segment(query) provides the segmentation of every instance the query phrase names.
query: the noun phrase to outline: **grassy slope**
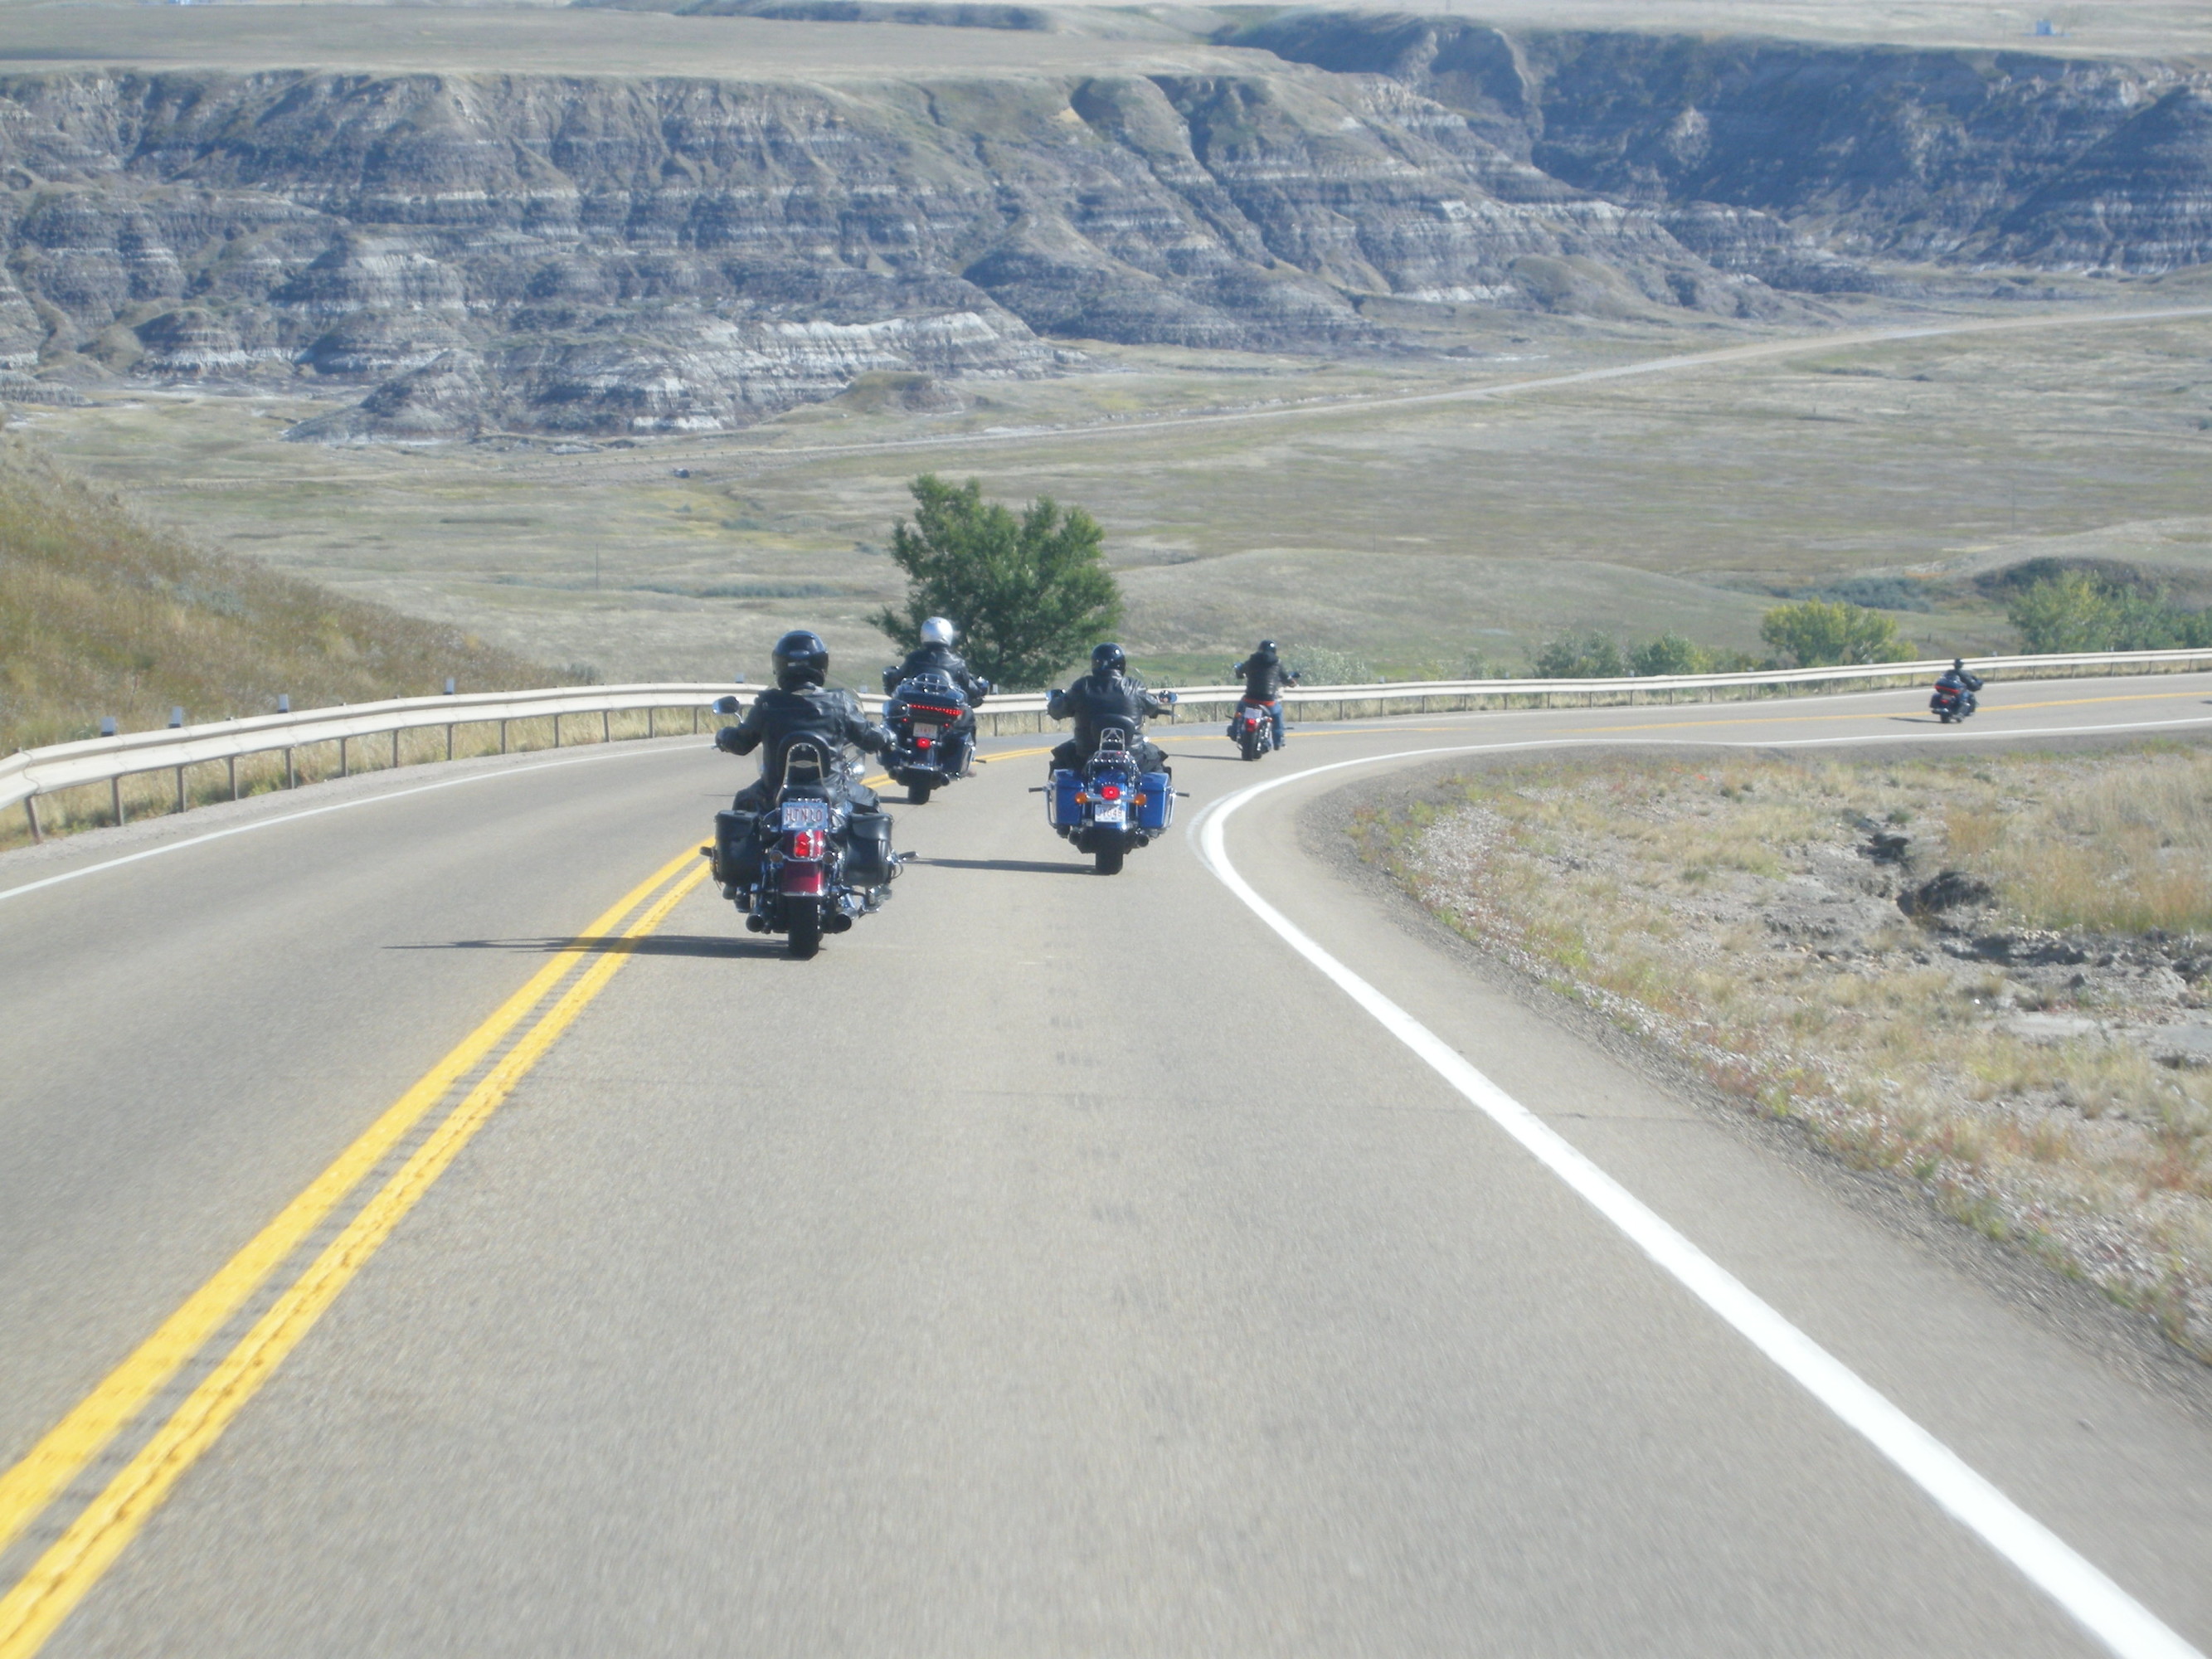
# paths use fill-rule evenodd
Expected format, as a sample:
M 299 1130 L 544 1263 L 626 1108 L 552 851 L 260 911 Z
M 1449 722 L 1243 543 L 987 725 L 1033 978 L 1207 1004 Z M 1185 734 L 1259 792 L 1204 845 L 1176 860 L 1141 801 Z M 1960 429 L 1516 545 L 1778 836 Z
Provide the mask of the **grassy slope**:
M 137 520 L 114 499 L 88 488 L 19 445 L 0 446 L 0 752 L 96 734 L 100 716 L 113 714 L 126 730 L 164 724 L 170 708 L 181 704 L 192 722 L 272 710 L 281 692 L 301 708 L 438 691 L 448 675 L 471 688 L 551 684 L 553 671 L 443 628 L 252 564 L 202 550 Z

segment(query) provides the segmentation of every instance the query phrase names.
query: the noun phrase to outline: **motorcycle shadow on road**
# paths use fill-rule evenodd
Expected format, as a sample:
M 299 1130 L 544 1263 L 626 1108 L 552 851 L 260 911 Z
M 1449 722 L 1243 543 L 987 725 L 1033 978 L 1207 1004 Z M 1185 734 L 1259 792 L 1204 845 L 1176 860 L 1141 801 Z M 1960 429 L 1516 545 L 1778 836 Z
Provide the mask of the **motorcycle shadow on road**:
M 1020 873 L 1092 875 L 1095 868 L 1091 863 L 1052 862 L 1016 860 L 984 860 L 937 857 L 916 857 L 908 860 L 911 865 L 956 869 Z
M 788 952 L 783 940 L 751 937 L 657 933 L 640 938 L 610 936 L 586 938 L 550 937 L 502 939 L 468 939 L 392 945 L 386 948 L 407 951 L 488 950 L 524 954 L 550 955 L 570 951 L 585 955 L 619 955 L 716 958 L 786 957 Z

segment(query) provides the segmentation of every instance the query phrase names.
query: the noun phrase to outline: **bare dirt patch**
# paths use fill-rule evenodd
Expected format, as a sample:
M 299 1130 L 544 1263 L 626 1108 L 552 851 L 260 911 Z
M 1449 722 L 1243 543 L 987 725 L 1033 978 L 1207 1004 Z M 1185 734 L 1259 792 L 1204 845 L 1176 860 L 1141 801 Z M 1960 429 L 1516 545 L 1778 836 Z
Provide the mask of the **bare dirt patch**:
M 1914 1183 L 1942 1210 L 2147 1314 L 2186 1352 L 2212 1361 L 2212 747 L 2159 744 L 2094 753 L 1911 760 L 1572 758 L 1462 775 L 1417 801 L 1369 807 L 1352 824 L 1361 847 L 1453 929 L 1539 981 L 1595 1009 L 1757 1111 L 1796 1122 L 1830 1152 Z

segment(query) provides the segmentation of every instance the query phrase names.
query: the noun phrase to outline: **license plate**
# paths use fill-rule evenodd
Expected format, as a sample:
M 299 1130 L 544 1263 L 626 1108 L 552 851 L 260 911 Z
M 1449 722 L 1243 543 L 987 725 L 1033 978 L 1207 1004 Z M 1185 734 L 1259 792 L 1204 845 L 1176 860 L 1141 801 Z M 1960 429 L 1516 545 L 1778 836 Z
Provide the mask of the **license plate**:
M 1098 805 L 1095 814 L 1095 822 L 1100 824 L 1121 825 L 1125 821 L 1125 807 L 1119 804 Z
M 785 803 L 781 811 L 781 826 L 786 830 L 826 830 L 830 824 L 830 810 L 828 802 L 801 800 Z
M 938 725 L 917 722 L 913 728 L 915 735 L 918 738 L 935 738 L 939 735 L 940 728 Z

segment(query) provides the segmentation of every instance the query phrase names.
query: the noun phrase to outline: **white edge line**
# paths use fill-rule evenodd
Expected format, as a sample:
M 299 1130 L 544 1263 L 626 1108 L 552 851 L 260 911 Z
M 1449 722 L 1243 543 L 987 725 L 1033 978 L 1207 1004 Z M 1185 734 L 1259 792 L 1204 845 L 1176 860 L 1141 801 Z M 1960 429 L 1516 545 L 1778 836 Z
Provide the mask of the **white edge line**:
M 631 749 L 625 744 L 617 750 L 504 769 L 495 769 L 395 790 L 385 791 L 261 819 L 167 842 L 0 890 L 0 902 L 81 878 L 234 836 L 335 812 L 400 799 L 412 795 L 574 765 L 665 751 L 672 740 Z
M 1330 763 L 1249 786 L 1210 805 L 1194 823 L 1199 859 L 1263 922 L 1613 1225 L 1649 1257 L 1866 1441 L 1948 1513 L 1984 1540 L 2109 1650 L 2124 1659 L 2204 1659 L 2204 1656 L 1892 1402 L 1804 1334 L 1428 1029 L 1332 956 L 1258 894 L 1231 864 L 1224 845 L 1224 825 L 1241 806 L 1273 789 L 1330 771 L 1408 759 L 1535 747 L 1587 746 L 1595 739 L 1569 744 L 1525 743 L 1437 747 Z M 1783 747 L 1781 743 L 1694 744 L 1684 739 L 1643 739 L 1667 746 Z M 2094 727 L 2002 734 L 2041 737 Z M 2212 724 L 2201 719 L 2156 725 Z

